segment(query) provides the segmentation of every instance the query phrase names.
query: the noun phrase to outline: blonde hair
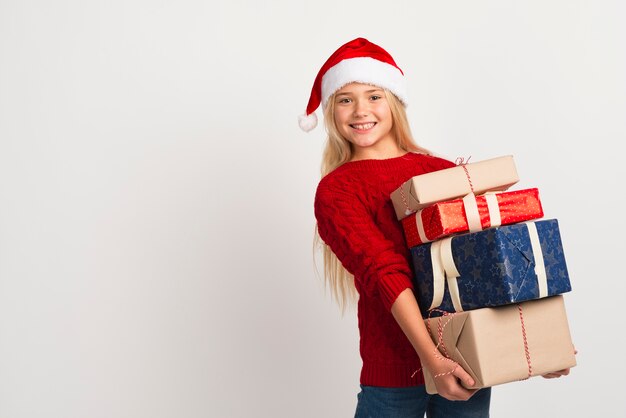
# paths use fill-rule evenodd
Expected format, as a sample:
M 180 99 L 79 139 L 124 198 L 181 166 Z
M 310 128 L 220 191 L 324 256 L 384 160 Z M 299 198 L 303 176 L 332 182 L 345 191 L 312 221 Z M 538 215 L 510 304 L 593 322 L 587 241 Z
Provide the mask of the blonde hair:
M 325 285 L 329 288 L 333 298 L 338 304 L 342 312 L 345 312 L 346 307 L 354 304 L 358 300 L 353 275 L 346 270 L 331 249 L 321 240 L 316 226 L 314 242 L 314 248 L 322 247 Z M 353 156 L 352 144 L 345 139 L 339 132 L 334 117 L 335 97 L 334 93 L 329 99 L 324 110 L 324 121 L 328 135 L 326 145 L 322 157 L 321 171 L 322 177 L 328 174 L 341 165 L 351 160 Z M 421 147 L 416 144 L 411 133 L 404 105 L 393 93 L 385 89 L 385 95 L 390 108 L 392 120 L 392 130 L 398 146 L 402 151 L 431 154 L 429 150 Z

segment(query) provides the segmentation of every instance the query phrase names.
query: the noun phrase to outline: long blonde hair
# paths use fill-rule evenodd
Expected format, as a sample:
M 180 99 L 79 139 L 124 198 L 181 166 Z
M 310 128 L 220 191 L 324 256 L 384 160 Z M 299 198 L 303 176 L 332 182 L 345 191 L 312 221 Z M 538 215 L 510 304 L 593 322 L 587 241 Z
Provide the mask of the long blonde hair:
M 355 303 L 358 297 L 354 283 L 354 277 L 344 267 L 328 245 L 321 240 L 316 226 L 314 241 L 314 248 L 322 247 L 323 257 L 325 286 L 329 288 L 333 299 L 338 303 L 343 313 L 347 307 Z M 352 146 L 339 132 L 334 117 L 335 99 L 333 94 L 329 99 L 324 110 L 324 121 L 328 136 L 322 158 L 321 171 L 322 177 L 328 174 L 341 165 L 351 160 L 353 156 Z M 417 145 L 412 136 L 404 105 L 393 93 L 385 89 L 385 95 L 390 108 L 393 125 L 392 129 L 399 148 L 403 151 L 430 154 L 430 151 Z

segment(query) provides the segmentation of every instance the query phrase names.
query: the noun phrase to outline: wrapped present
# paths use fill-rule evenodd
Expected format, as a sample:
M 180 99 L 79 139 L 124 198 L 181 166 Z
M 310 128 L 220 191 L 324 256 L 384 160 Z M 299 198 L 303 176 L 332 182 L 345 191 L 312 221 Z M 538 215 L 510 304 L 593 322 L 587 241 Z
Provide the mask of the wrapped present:
M 416 213 L 401 220 L 408 246 L 411 247 L 439 239 L 457 233 L 469 231 L 476 232 L 487 228 L 540 218 L 544 216 L 537 188 L 506 192 L 492 192 L 479 196 L 469 194 L 462 199 L 439 202 L 420 210 Z
M 390 195 L 397 216 L 399 220 L 418 210 L 437 202 L 454 199 L 473 193 L 477 195 L 489 191 L 503 191 L 519 181 L 515 164 L 512 156 L 505 156 L 473 163 L 463 164 L 458 166 L 416 176 L 404 183 Z
M 468 233 L 445 238 L 434 242 L 410 248 L 414 276 L 413 280 L 417 299 L 423 316 L 427 316 L 430 309 L 438 308 L 447 312 L 469 310 L 510 304 L 569 292 L 571 287 L 561 241 L 557 219 L 552 219 L 501 226 L 474 233 Z
M 426 320 L 429 331 L 442 356 L 457 362 L 474 380 L 476 384 L 470 388 L 482 388 L 515 381 L 524 380 L 530 377 L 570 368 L 577 365 L 562 295 L 496 308 L 485 308 Z M 433 377 L 425 367 L 424 372 L 426 389 L 429 394 L 437 393 Z

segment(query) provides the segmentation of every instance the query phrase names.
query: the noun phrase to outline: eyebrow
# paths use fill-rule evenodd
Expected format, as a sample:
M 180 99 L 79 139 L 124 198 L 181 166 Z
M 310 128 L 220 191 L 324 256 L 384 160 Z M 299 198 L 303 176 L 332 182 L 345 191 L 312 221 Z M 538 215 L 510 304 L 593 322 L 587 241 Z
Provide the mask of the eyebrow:
M 384 90 L 380 88 L 373 88 L 375 89 L 366 90 L 365 93 L 368 93 L 381 92 Z M 342 95 L 348 95 L 355 94 L 352 92 L 339 92 L 338 91 L 337 96 Z

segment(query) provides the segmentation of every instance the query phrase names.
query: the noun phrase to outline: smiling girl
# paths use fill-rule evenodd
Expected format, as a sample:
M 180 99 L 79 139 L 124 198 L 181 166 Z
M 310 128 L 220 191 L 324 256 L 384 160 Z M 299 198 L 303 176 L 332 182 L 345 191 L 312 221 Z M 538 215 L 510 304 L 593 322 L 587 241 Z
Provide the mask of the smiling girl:
M 337 91 L 334 96 L 334 117 L 339 135 L 353 145 L 353 153 L 352 160 L 375 159 L 382 157 L 397 156 L 404 153 L 397 147 L 395 139 L 391 129 L 393 125 L 390 108 L 386 100 L 386 95 L 383 89 L 365 84 L 351 83 Z
M 359 38 L 342 45 L 322 66 L 313 85 L 306 113 L 300 119 L 300 126 L 307 131 L 315 127 L 317 121 L 314 111 L 322 104 L 328 137 L 322 163 L 322 179 L 318 186 L 315 199 L 315 213 L 319 236 L 325 243 L 323 247 L 326 280 L 342 308 L 358 296 L 358 323 L 360 334 L 360 353 L 363 362 L 360 379 L 361 386 L 355 417 L 423 417 L 427 411 L 429 417 L 485 417 L 489 415 L 490 389 L 468 390 L 462 384 L 473 385 L 471 377 L 457 364 L 441 358 L 425 327 L 412 288 L 408 254 L 401 227 L 395 216 L 389 195 L 405 181 L 414 176 L 454 166 L 451 162 L 434 156 L 413 142 L 404 107 L 407 102 L 404 75 L 387 51 L 363 38 Z M 428 395 L 425 391 L 422 364 L 439 377 L 435 380 L 439 395 Z

